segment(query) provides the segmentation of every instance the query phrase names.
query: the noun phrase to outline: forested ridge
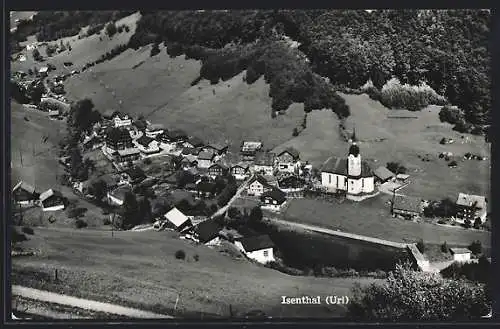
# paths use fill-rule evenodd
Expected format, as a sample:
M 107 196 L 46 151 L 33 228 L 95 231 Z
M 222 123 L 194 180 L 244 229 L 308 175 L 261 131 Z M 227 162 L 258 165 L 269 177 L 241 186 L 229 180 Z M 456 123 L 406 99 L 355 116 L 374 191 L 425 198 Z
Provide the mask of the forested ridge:
M 170 56 L 184 55 L 203 61 L 200 77 L 215 83 L 221 79 L 226 80 L 247 69 L 246 81 L 251 84 L 262 75 L 270 85 L 273 112 L 284 110 L 293 102 L 304 102 L 306 111 L 329 107 L 341 117 L 349 116 L 349 110 L 343 99 L 336 94 L 336 90 L 357 90 L 370 79 L 374 86 L 369 94 L 376 99 L 386 81 L 396 76 L 402 84 L 418 85 L 424 82 L 460 109 L 457 120 L 464 126 L 464 122 L 483 128 L 491 122 L 491 90 L 489 39 L 491 14 L 485 10 L 377 10 L 370 13 L 362 10 L 245 10 L 241 11 L 183 11 L 141 12 L 142 16 L 128 46 L 136 49 L 147 44 L 164 42 Z M 397 108 L 402 106 L 412 110 L 418 110 L 435 101 L 425 95 L 404 94 L 408 101 L 382 102 L 385 106 Z M 290 47 L 286 36 L 300 43 L 298 49 Z

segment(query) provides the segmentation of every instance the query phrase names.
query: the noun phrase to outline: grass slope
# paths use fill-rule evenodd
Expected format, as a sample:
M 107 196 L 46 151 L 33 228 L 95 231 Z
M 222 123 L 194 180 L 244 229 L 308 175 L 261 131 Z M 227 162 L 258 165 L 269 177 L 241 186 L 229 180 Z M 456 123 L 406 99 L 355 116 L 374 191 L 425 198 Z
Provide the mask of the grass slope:
M 335 279 L 308 277 L 294 277 L 256 265 L 244 260 L 235 260 L 205 246 L 197 246 L 174 237 L 175 233 L 161 232 L 115 232 L 115 237 L 111 237 L 110 231 L 76 231 L 68 229 L 54 229 L 36 228 L 34 237 L 22 244 L 26 248 L 33 248 L 41 252 L 38 256 L 13 259 L 13 284 L 28 284 L 33 287 L 92 299 L 157 310 L 165 312 L 174 308 L 176 298 L 180 294 L 177 309 L 180 313 L 196 310 L 228 317 L 229 304 L 235 312 L 242 313 L 259 309 L 274 317 L 307 315 L 314 316 L 343 316 L 343 307 L 326 306 L 305 307 L 280 305 L 281 296 L 325 295 L 332 294 L 350 296 L 350 290 L 355 281 L 370 282 L 374 280 Z M 186 252 L 186 260 L 176 260 L 174 254 L 179 248 Z M 59 270 L 60 283 L 54 283 L 52 279 L 55 267 Z M 199 262 L 192 259 L 195 254 L 199 255 Z
M 349 130 L 355 127 L 363 158 L 376 160 L 375 166 L 383 165 L 391 161 L 399 162 L 409 169 L 411 184 L 400 192 L 405 194 L 432 199 L 450 198 L 455 199 L 459 192 L 489 196 L 490 186 L 490 144 L 486 143 L 483 137 L 453 132 L 451 124 L 439 122 L 439 107 L 431 106 L 419 112 L 411 112 L 404 110 L 389 110 L 376 101 L 372 100 L 366 95 L 350 95 L 342 94 L 351 110 L 351 116 L 347 118 L 346 124 Z M 340 138 L 338 130 L 338 119 L 329 111 L 313 111 L 308 116 L 307 128 L 298 136 L 276 148 L 277 152 L 288 146 L 295 146 L 305 158 L 319 165 L 332 155 L 340 156 L 347 153 L 348 144 Z M 440 152 L 452 152 L 458 164 L 458 168 L 450 169 L 444 159 L 437 158 Z M 488 161 L 464 161 L 461 157 L 468 152 L 488 157 Z M 455 144 L 442 145 L 438 142 L 444 137 L 455 139 Z M 387 117 L 390 116 L 417 116 L 417 119 L 399 119 Z M 428 155 L 430 162 L 424 162 L 418 157 Z

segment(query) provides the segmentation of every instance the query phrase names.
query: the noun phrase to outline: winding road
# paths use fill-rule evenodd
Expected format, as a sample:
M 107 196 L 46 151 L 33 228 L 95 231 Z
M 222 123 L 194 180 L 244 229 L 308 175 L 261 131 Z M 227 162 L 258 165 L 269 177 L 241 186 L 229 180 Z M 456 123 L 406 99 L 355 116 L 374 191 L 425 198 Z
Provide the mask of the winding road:
M 173 318 L 173 316 L 165 315 L 117 305 L 78 298 L 46 291 L 25 287 L 16 285 L 12 285 L 12 295 L 19 296 L 36 300 L 46 302 L 69 306 L 93 311 L 125 316 L 132 318 L 157 319 Z

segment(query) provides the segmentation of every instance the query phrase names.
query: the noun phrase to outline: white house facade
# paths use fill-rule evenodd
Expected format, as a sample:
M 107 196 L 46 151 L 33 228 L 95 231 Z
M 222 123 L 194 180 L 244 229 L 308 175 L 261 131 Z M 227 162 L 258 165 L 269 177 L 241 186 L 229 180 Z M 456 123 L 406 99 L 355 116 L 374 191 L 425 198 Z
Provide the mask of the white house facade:
M 235 246 L 244 254 L 249 258 L 258 262 L 264 264 L 275 261 L 273 250 L 274 244 L 267 235 L 252 237 L 245 238 L 235 241 Z

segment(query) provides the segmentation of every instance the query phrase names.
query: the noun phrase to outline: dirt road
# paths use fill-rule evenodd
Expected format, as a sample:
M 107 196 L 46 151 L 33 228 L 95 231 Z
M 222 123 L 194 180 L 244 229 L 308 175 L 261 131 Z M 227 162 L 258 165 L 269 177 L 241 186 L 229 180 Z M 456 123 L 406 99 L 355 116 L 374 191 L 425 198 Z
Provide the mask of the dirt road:
M 14 285 L 12 287 L 12 295 L 19 296 L 45 302 L 53 303 L 80 308 L 94 311 L 126 316 L 132 318 L 155 319 L 174 318 L 171 316 L 165 315 L 116 305 L 78 298 L 36 289 Z

